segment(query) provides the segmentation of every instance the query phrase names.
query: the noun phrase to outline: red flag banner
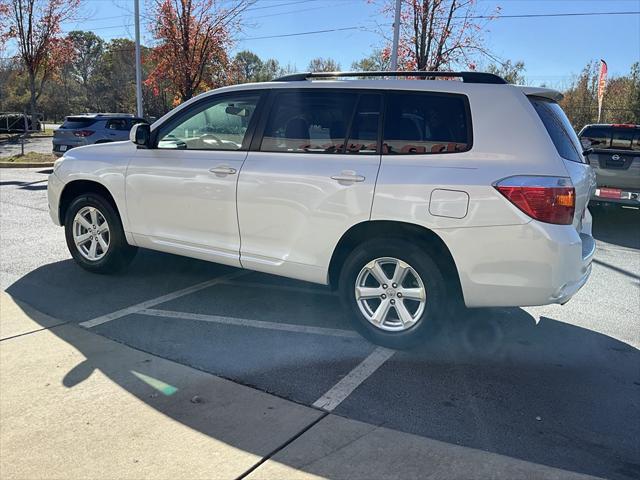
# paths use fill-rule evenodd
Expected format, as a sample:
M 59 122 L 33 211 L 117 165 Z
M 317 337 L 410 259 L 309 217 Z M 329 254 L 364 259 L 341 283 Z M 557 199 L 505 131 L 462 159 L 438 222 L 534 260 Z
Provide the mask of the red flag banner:
M 597 99 L 598 97 L 598 122 L 600 122 L 603 98 L 607 80 L 607 74 L 608 70 L 607 63 L 601 59 L 600 69 L 599 73 L 598 84 Z

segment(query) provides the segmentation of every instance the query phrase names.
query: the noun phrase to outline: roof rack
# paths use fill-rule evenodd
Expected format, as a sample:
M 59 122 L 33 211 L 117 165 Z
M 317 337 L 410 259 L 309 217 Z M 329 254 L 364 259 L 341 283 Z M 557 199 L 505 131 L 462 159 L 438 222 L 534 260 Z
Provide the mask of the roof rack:
M 281 77 L 274 80 L 279 82 L 290 81 L 302 81 L 312 79 L 326 79 L 346 77 L 423 77 L 428 79 L 432 79 L 438 77 L 456 77 L 461 78 L 464 83 L 501 84 L 508 83 L 501 77 L 495 74 L 480 72 L 453 72 L 431 71 L 363 71 L 361 72 L 308 72 L 292 74 Z

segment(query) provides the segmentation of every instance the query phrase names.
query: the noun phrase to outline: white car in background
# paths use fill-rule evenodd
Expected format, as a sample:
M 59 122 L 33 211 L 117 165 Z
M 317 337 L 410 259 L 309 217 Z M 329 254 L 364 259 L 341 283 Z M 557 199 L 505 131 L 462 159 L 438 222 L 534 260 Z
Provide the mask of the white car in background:
M 301 73 L 272 82 L 227 87 L 202 94 L 175 109 L 151 125 L 135 125 L 129 141 L 75 148 L 58 160 L 49 181 L 49 207 L 54 222 L 65 227 L 68 247 L 75 260 L 85 269 L 100 273 L 119 270 L 133 259 L 137 246 L 336 287 L 358 330 L 370 340 L 394 348 L 409 347 L 426 337 L 452 300 L 460 299 L 469 307 L 525 306 L 567 302 L 587 281 L 595 248 L 587 204 L 595 186 L 595 176 L 583 157 L 580 143 L 557 102 L 561 95 L 551 89 L 511 86 L 495 75 L 473 72 L 451 73 L 416 72 L 416 76 L 459 78 L 463 81 L 360 78 L 367 77 L 401 77 L 408 73 Z

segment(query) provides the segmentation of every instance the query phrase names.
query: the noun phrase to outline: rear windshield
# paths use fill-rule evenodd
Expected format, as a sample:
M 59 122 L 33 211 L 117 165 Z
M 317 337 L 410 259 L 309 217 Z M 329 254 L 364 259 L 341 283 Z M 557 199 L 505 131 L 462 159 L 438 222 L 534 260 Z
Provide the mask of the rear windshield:
M 79 117 L 67 117 L 64 122 L 60 128 L 65 129 L 80 129 L 88 127 L 95 123 L 96 119 L 87 118 Z
M 580 136 L 583 142 L 588 142 L 587 146 L 589 145 L 596 150 L 606 150 L 610 149 L 621 150 L 629 150 L 640 151 L 640 129 L 634 128 L 621 128 L 601 126 L 586 127 Z
M 538 97 L 528 97 L 543 123 L 560 156 L 568 160 L 580 163 L 585 163 L 585 159 L 576 147 L 577 139 L 576 135 L 570 123 L 562 109 L 556 102 L 549 99 Z

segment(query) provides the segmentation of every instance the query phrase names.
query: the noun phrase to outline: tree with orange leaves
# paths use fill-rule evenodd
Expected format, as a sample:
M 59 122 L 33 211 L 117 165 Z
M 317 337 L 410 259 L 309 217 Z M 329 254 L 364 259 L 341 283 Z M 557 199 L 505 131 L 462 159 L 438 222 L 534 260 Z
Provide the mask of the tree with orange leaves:
M 486 29 L 487 23 L 496 17 L 499 12 L 499 8 L 492 13 L 482 12 L 478 14 L 476 7 L 477 0 L 402 0 L 400 38 L 398 53 L 398 66 L 404 70 L 436 71 L 452 69 L 460 64 L 470 69 L 475 69 L 475 63 L 478 56 L 486 56 L 496 60 L 484 46 L 482 35 Z M 382 11 L 389 17 L 393 19 L 395 0 L 383 0 Z M 391 56 L 390 41 L 382 51 L 383 61 Z
M 226 83 L 226 75 L 229 64 L 228 50 L 231 44 L 230 31 L 239 26 L 241 13 L 256 0 L 237 0 L 231 8 L 222 8 L 220 0 L 155 0 L 151 30 L 157 43 L 150 53 L 150 60 L 155 66 L 145 82 L 158 95 L 161 89 L 171 88 L 176 103 L 188 100 L 201 91 Z
M 4 40 L 13 39 L 17 42 L 18 50 L 17 56 L 28 77 L 30 97 L 30 112 L 33 117 L 37 111 L 37 103 L 47 82 L 60 73 L 61 67 L 70 61 L 72 54 L 71 41 L 61 36 L 61 23 L 73 17 L 79 6 L 80 0 L 0 0 L 0 35 Z

